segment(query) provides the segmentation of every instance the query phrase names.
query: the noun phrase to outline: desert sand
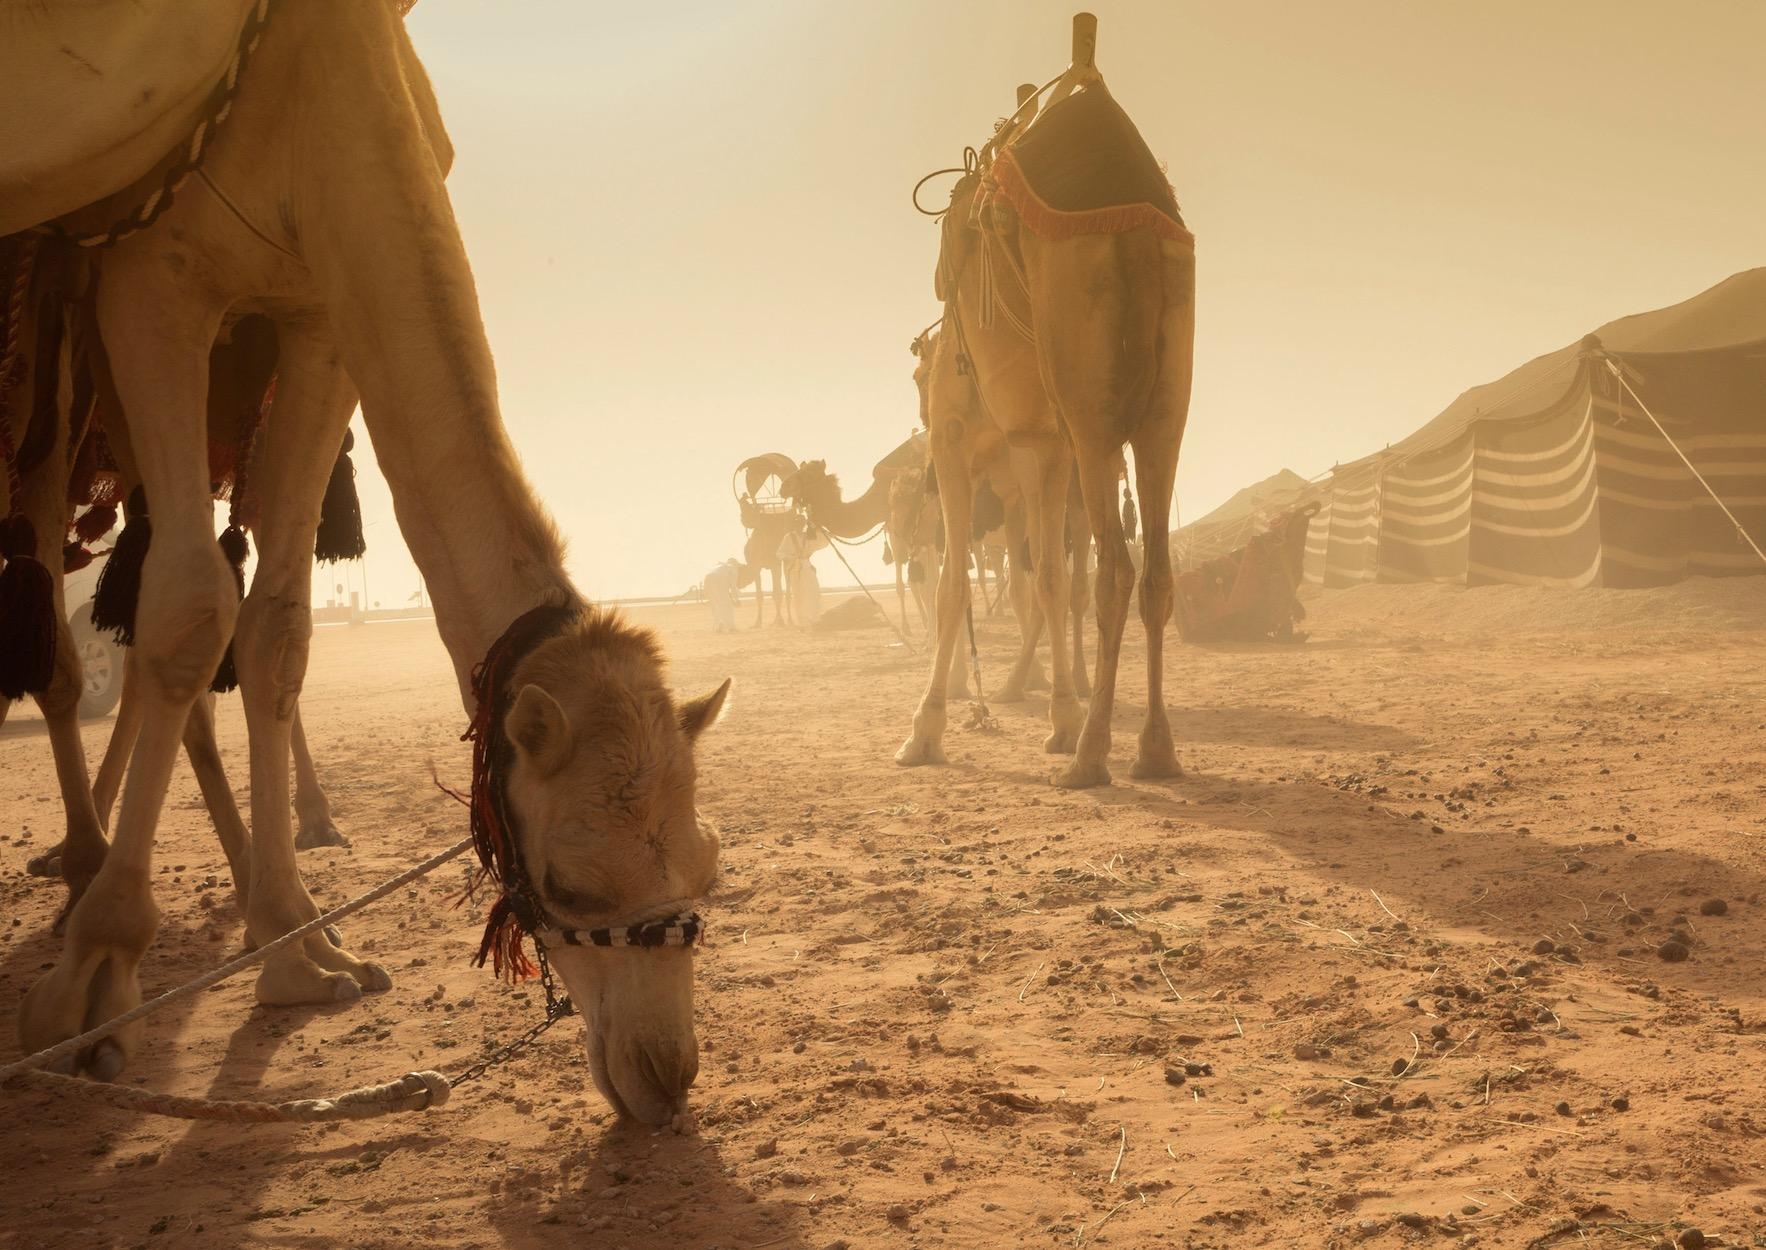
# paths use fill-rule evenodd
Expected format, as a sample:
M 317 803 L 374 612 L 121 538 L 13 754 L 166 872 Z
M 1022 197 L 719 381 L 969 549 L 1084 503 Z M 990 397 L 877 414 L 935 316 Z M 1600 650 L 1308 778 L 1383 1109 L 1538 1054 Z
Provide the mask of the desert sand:
M 17 1246 L 774 1248 L 1657 1244 L 1697 1227 L 1716 1245 L 1766 1246 L 1766 665 L 1766 578 L 1629 593 L 1374 587 L 1310 595 L 1310 642 L 1296 647 L 1176 647 L 1170 690 L 1186 777 L 1157 785 L 1127 779 L 1144 686 L 1140 623 L 1127 628 L 1112 789 L 1069 794 L 1049 786 L 1041 701 L 992 708 L 994 725 L 967 729 L 953 708 L 948 768 L 895 768 L 925 667 L 886 631 L 713 633 L 702 606 L 637 611 L 664 633 L 678 687 L 694 694 L 733 674 L 736 702 L 702 750 L 701 806 L 724 834 L 723 870 L 699 967 L 698 1131 L 684 1136 L 618 1126 L 589 1082 L 574 1021 L 432 1112 L 328 1128 L 246 1127 L 142 1119 L 68 1097 L 6 1091 L 0 1158 L 0 1239 Z M 503 987 L 467 962 L 479 931 L 458 864 L 344 925 L 351 947 L 388 965 L 393 990 L 331 1011 L 260 1009 L 248 974 L 158 1018 L 125 1079 L 159 1091 L 274 1100 L 323 1095 L 424 1067 L 454 1071 L 535 1019 L 538 991 Z M 465 783 L 464 714 L 432 622 L 319 629 L 303 711 L 349 849 L 302 853 L 320 902 L 337 903 L 463 835 L 464 812 L 431 782 Z M 23 876 L 24 860 L 59 836 L 59 809 L 42 723 L 20 710 L 1 732 L 0 999 L 11 1005 L 52 958 L 60 885 Z M 153 994 L 220 962 L 240 948 L 240 923 L 193 778 L 181 765 L 161 824 L 156 881 L 165 918 L 143 976 Z M 997 685 L 1017 631 L 1000 619 L 982 623 L 983 672 Z M 243 795 L 243 718 L 223 700 L 221 740 Z M 1691 939 L 1682 961 L 1658 956 L 1675 931 Z M 109 728 L 85 730 L 94 763 Z

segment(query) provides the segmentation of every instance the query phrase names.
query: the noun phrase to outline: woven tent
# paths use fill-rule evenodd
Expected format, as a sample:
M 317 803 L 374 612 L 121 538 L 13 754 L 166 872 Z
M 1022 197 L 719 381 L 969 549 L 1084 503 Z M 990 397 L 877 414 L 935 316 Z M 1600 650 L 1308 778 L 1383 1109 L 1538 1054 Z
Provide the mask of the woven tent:
M 1657 586 L 1695 575 L 1723 576 L 1766 572 L 1766 564 L 1737 531 L 1737 522 L 1758 546 L 1766 549 L 1766 268 L 1744 271 L 1681 304 L 1613 321 L 1576 343 L 1535 359 L 1494 382 L 1468 391 L 1428 424 L 1378 454 L 1340 465 L 1301 497 L 1323 504 L 1308 534 L 1307 579 L 1335 588 L 1374 581 L 1624 587 Z

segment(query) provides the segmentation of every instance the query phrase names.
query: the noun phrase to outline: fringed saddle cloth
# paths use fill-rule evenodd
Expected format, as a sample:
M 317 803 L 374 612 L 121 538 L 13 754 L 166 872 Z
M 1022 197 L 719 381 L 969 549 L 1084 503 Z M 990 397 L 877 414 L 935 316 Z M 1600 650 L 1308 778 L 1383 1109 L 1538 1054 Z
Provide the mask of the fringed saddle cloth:
M 1009 206 L 1027 229 L 1042 239 L 1060 240 L 1088 234 L 1119 233 L 1142 227 L 1193 250 L 1194 237 L 1184 224 L 1172 187 L 1135 125 L 1100 83 L 1054 104 L 956 183 L 942 227 L 934 294 L 946 300 L 989 221 L 988 206 L 998 201 Z
M 1193 236 L 1184 225 L 1172 187 L 1132 121 L 1101 84 L 1077 92 L 1049 108 L 995 156 L 983 175 L 983 197 L 1008 202 L 1024 225 L 1042 239 L 1059 240 L 1085 234 L 1118 233 L 1146 226 L 1160 236 L 1194 246 Z

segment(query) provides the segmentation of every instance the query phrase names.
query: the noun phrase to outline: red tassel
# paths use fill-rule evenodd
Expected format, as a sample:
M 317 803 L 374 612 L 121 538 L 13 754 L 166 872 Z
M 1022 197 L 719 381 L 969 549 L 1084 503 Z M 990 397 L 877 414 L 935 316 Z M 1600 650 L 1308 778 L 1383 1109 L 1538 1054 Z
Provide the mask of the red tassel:
M 64 545 L 62 556 L 62 568 L 64 576 L 88 567 L 94 559 L 94 553 L 78 541 L 70 541 Z
M 89 508 L 76 519 L 73 528 L 74 534 L 84 543 L 95 542 L 114 528 L 118 518 L 118 511 L 115 503 L 104 503 Z
M 0 694 L 12 700 L 47 690 L 53 676 L 58 625 L 55 612 L 53 575 L 37 556 L 35 528 L 27 517 L 14 514 L 0 528 L 0 552 L 5 558 L 5 566 L 0 571 Z

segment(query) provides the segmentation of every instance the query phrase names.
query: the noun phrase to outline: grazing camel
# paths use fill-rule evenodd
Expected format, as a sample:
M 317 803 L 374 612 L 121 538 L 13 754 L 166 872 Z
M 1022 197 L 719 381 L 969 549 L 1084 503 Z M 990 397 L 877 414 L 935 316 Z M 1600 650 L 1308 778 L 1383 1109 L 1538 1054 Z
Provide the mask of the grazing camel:
M 934 457 L 941 477 L 965 488 L 944 493 L 947 532 L 966 521 L 966 486 L 989 438 L 986 417 L 1015 445 L 1038 449 L 1042 482 L 1030 501 L 1043 540 L 1032 556 L 1058 548 L 1066 472 L 1054 447 L 1068 441 L 1097 552 L 1098 655 L 1093 691 L 1074 759 L 1055 779 L 1066 788 L 1107 784 L 1116 672 L 1134 574 L 1115 501 L 1125 445 L 1132 446 L 1147 542 L 1139 605 L 1148 640 L 1148 708 L 1132 773 L 1141 778 L 1180 773 L 1163 698 L 1163 638 L 1172 596 L 1167 530 L 1177 457 L 1187 416 L 1193 356 L 1194 247 L 1165 177 L 1128 117 L 1108 93 L 1093 64 L 1095 21 L 1075 18 L 1075 57 L 1048 107 L 1031 122 L 1032 91 L 953 191 L 940 265 L 946 324 L 928 364 Z M 909 764 L 937 761 L 946 717 L 941 677 L 954 649 L 966 587 L 947 555 L 939 608 L 940 642 L 935 673 L 898 761 Z M 1064 655 L 1058 653 L 1052 713 L 1068 719 L 1078 711 Z M 1036 559 L 1040 590 L 1062 562 Z M 1064 626 L 1045 592 L 1042 604 L 1055 638 Z M 1068 749 L 1067 725 L 1058 720 L 1049 750 Z
M 442 179 L 451 154 L 427 80 L 392 5 L 343 0 L 258 4 L 245 16 L 263 25 L 202 166 L 152 228 L 125 237 L 104 255 L 96 316 L 155 516 L 135 631 L 142 721 L 108 855 L 70 919 L 61 958 L 27 993 L 19 1027 L 27 1051 L 55 1042 L 139 1002 L 138 967 L 157 926 L 150 881 L 153 832 L 185 718 L 232 637 L 250 738 L 252 842 L 248 934 L 260 943 L 318 915 L 295 864 L 285 766 L 311 630 L 306 591 L 321 499 L 357 390 L 403 534 L 428 587 L 475 736 L 475 827 L 502 888 L 484 949 L 513 956 L 522 930 L 537 933 L 583 1015 L 595 1083 L 618 1112 L 659 1124 L 679 1114 L 697 1071 L 690 950 L 577 946 L 573 932 L 675 918 L 711 887 L 718 838 L 696 818 L 694 743 L 718 716 L 729 687 L 677 704 L 654 637 L 585 602 L 564 571 L 561 542 L 526 481 L 505 431 L 471 273 Z M 230 316 L 246 309 L 269 314 L 280 336 L 278 418 L 267 427 L 265 457 L 282 465 L 263 495 L 258 574 L 243 605 L 209 522 L 202 409 L 209 346 Z M 390 984 L 383 969 L 316 935 L 266 961 L 256 991 L 267 1004 L 330 1003 Z M 70 98 L 64 46 L 102 56 L 117 3 L 82 5 L 27 56 L 14 55 L 36 103 Z M 97 1044 L 78 1064 L 98 1076 L 116 1076 L 139 1040 L 139 1024 Z M 93 220 L 114 221 L 141 197 L 133 188 L 90 210 Z

